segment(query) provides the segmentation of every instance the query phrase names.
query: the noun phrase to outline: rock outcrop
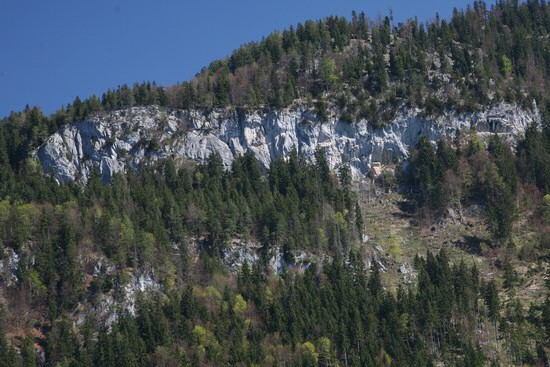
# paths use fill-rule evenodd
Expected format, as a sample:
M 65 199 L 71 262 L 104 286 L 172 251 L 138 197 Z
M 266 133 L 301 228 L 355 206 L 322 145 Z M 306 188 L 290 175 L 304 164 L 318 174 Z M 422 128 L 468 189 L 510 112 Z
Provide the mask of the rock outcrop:
M 313 110 L 302 104 L 291 108 L 262 110 L 217 109 L 210 111 L 168 109 L 155 106 L 130 108 L 95 116 L 65 127 L 51 137 L 34 153 L 46 173 L 51 173 L 61 182 L 72 180 L 85 183 L 94 168 L 98 168 L 104 182 L 110 181 L 114 173 L 166 158 L 182 158 L 204 162 L 214 152 L 218 152 L 226 166 L 230 165 L 235 157 L 250 150 L 266 168 L 275 157 L 287 156 L 294 148 L 308 159 L 313 159 L 315 151 L 320 148 L 324 148 L 330 167 L 337 167 L 345 155 L 349 160 L 355 174 L 367 174 L 373 162 L 407 157 L 410 147 L 415 145 L 422 133 L 434 142 L 444 135 L 453 136 L 458 129 L 476 128 L 480 135 L 496 133 L 504 135 L 514 143 L 532 121 L 539 123 L 540 117 L 536 105 L 529 111 L 515 105 L 503 103 L 476 113 L 449 112 L 437 117 L 423 117 L 418 109 L 401 108 L 383 129 L 376 129 L 366 120 L 351 123 L 340 120 L 334 111 L 327 121 L 319 121 Z

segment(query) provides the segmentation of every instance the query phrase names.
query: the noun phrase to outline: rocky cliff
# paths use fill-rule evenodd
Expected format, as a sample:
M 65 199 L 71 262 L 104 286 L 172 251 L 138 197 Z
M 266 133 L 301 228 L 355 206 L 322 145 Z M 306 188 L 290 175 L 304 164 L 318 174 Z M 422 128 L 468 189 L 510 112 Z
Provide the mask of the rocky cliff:
M 348 157 L 355 174 L 367 174 L 372 163 L 406 156 L 421 134 L 428 136 L 434 142 L 444 135 L 453 136 L 457 129 L 467 129 L 474 126 L 481 135 L 496 133 L 502 134 L 512 141 L 516 140 L 531 122 L 539 122 L 540 117 L 536 105 L 529 110 L 505 103 L 474 113 L 449 112 L 436 117 L 423 117 L 419 110 L 403 108 L 399 110 L 383 129 L 374 129 L 368 121 L 364 120 L 355 123 L 343 122 L 334 111 L 327 121 L 319 121 L 313 110 L 303 104 L 285 109 L 258 110 L 218 109 L 210 111 L 166 109 L 154 106 L 132 108 L 95 116 L 65 127 L 48 139 L 34 154 L 39 160 L 45 172 L 54 174 L 61 183 L 73 180 L 84 183 L 94 167 L 98 167 L 104 182 L 108 182 L 114 173 L 122 171 L 127 167 L 137 168 L 141 165 L 165 158 L 183 158 L 204 162 L 212 152 L 219 152 L 225 165 L 229 166 L 235 157 L 250 150 L 266 168 L 275 157 L 285 156 L 294 149 L 308 159 L 312 159 L 316 150 L 323 147 L 331 167 L 336 167 L 341 163 L 343 154 Z

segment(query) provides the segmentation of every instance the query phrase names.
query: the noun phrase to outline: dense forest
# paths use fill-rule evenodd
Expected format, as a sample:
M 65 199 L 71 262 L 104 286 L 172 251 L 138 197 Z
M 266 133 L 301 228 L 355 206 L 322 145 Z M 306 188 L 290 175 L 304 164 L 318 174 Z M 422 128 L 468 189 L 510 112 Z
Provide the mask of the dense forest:
M 0 204 L 0 234 L 4 259 L 18 255 L 17 274 L 4 295 L 0 360 L 5 366 L 64 365 L 337 365 L 432 365 L 438 361 L 463 366 L 479 366 L 500 360 L 490 351 L 499 344 L 513 362 L 531 364 L 545 359 L 550 333 L 550 301 L 534 303 L 526 310 L 517 297 L 501 302 L 502 292 L 520 285 L 510 261 L 502 265 L 503 282 L 482 276 L 476 265 L 450 259 L 443 249 L 437 254 L 427 253 L 413 259 L 418 281 L 389 291 L 376 261 L 368 271 L 362 256 L 360 239 L 365 225 L 347 164 L 337 174 L 331 173 L 321 150 L 314 165 L 301 160 L 297 154 L 274 162 L 266 174 L 261 172 L 257 160 L 249 153 L 236 160 L 230 171 L 224 171 L 219 156 L 213 155 L 207 164 L 177 167 L 172 160 L 115 177 L 112 183 L 104 186 L 96 172 L 84 188 L 71 184 L 62 186 L 27 166 L 14 175 L 15 183 Z M 546 193 L 550 134 L 532 127 L 515 156 L 508 146 L 493 136 L 487 150 L 473 131 L 463 133 L 463 144 L 441 141 L 436 149 L 421 139 L 399 181 L 410 188 L 408 196 L 418 221 L 431 223 L 445 206 L 481 203 L 491 230 L 490 247 L 506 247 L 514 227 L 516 200 L 532 200 L 533 229 L 540 240 L 527 256 L 529 261 L 545 261 L 549 255 L 547 238 L 550 226 Z M 98 323 L 92 310 L 77 328 L 72 317 L 79 307 L 100 305 L 105 295 L 116 294 L 133 273 L 152 269 L 163 292 L 139 296 L 134 315 L 122 307 L 112 325 Z M 244 263 L 235 277 L 219 261 L 230 239 L 261 242 L 261 258 L 255 264 Z M 267 262 L 279 250 L 291 265 L 297 249 L 323 255 L 303 271 L 291 268 L 275 275 Z M 93 259 L 99 256 L 115 267 L 111 272 L 93 273 Z M 457 191 L 444 191 L 440 185 L 449 186 L 454 174 L 462 179 Z M 188 246 L 198 243 L 198 256 Z
M 212 63 L 189 82 L 164 88 L 152 82 L 119 87 L 99 97 L 77 99 L 48 118 L 36 106 L 3 118 L 0 129 L 0 366 L 187 366 L 216 365 L 321 366 L 548 365 L 550 347 L 550 96 L 544 88 L 550 81 L 550 8 L 545 1 L 500 1 L 489 7 L 480 1 L 463 11 L 456 10 L 450 20 L 436 18 L 425 24 L 413 19 L 395 25 L 391 16 L 371 22 L 364 13 L 353 13 L 350 19 L 330 17 L 320 21 L 308 21 L 239 48 L 230 57 Z M 173 108 L 270 108 L 291 106 L 297 98 L 313 105 L 321 119 L 333 107 L 349 124 L 363 118 L 379 127 L 400 106 L 418 107 L 424 114 L 437 114 L 447 109 L 472 110 L 503 101 L 531 106 L 534 100 L 541 112 L 543 123 L 531 125 L 515 148 L 495 134 L 484 141 L 472 128 L 433 144 L 422 136 L 408 159 L 395 168 L 395 175 L 384 172 L 369 187 L 373 200 L 363 200 L 346 162 L 334 173 L 321 149 L 310 163 L 296 152 L 273 161 L 266 172 L 250 152 L 236 159 L 226 171 L 219 155 L 213 154 L 205 164 L 168 159 L 117 175 L 106 185 L 96 170 L 83 187 L 71 182 L 63 186 L 45 173 L 30 153 L 62 126 L 105 111 L 152 104 Z M 410 282 L 395 282 L 386 266 L 396 259 L 374 257 L 376 222 L 366 218 L 390 197 L 402 208 L 394 217 L 406 218 L 414 236 L 436 232 L 451 211 L 479 219 L 482 232 L 460 234 L 474 244 L 466 248 L 430 241 L 430 248 L 410 258 L 415 278 Z M 231 271 L 222 260 L 233 243 L 254 244 L 260 257 Z M 139 276 L 148 276 L 157 288 L 138 293 L 133 307 L 124 302 L 125 290 Z M 523 297 L 527 277 L 538 277 L 539 297 Z M 101 311 L 111 301 L 118 309 L 107 319 Z M 280 253 L 283 267 L 277 272 L 270 261 Z

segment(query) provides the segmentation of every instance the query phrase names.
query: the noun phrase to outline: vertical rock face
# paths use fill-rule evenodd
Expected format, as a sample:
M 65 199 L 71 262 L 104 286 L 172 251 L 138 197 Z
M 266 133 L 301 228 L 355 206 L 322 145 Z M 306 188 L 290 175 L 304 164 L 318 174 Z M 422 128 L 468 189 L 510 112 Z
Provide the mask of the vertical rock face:
M 499 133 L 514 143 L 532 122 L 539 123 L 539 114 L 536 108 L 525 110 L 515 105 L 504 103 L 476 113 L 463 113 L 449 112 L 434 118 L 422 117 L 418 109 L 401 109 L 383 129 L 374 129 L 367 120 L 351 123 L 340 120 L 335 114 L 326 121 L 319 121 L 313 111 L 303 104 L 293 108 L 247 111 L 231 109 L 217 109 L 207 113 L 203 111 L 166 109 L 154 106 L 130 108 L 92 117 L 65 127 L 48 139 L 34 154 L 41 164 L 45 172 L 52 174 L 61 182 L 74 181 L 85 183 L 94 167 L 98 169 L 104 182 L 110 181 L 114 173 L 123 171 L 127 166 L 136 169 L 141 165 L 167 158 L 183 158 L 203 162 L 214 152 L 219 153 L 225 165 L 229 166 L 235 157 L 251 151 L 266 169 L 272 160 L 278 157 L 285 157 L 294 149 L 311 161 L 317 149 L 324 148 L 330 167 L 338 167 L 344 155 L 348 158 L 354 171 L 359 174 L 367 174 L 373 162 L 408 156 L 409 148 L 416 144 L 420 135 L 425 135 L 434 142 L 444 135 L 453 136 L 458 129 L 476 128 L 480 135 Z

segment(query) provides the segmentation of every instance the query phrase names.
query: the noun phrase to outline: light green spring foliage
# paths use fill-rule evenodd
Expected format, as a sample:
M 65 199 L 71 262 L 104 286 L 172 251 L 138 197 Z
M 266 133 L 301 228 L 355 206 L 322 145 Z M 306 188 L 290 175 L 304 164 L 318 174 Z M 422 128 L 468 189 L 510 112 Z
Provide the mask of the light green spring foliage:
M 247 303 L 242 296 L 243 295 L 238 294 L 235 296 L 235 300 L 233 308 L 233 312 L 238 315 L 242 315 L 246 310 L 247 306 Z

